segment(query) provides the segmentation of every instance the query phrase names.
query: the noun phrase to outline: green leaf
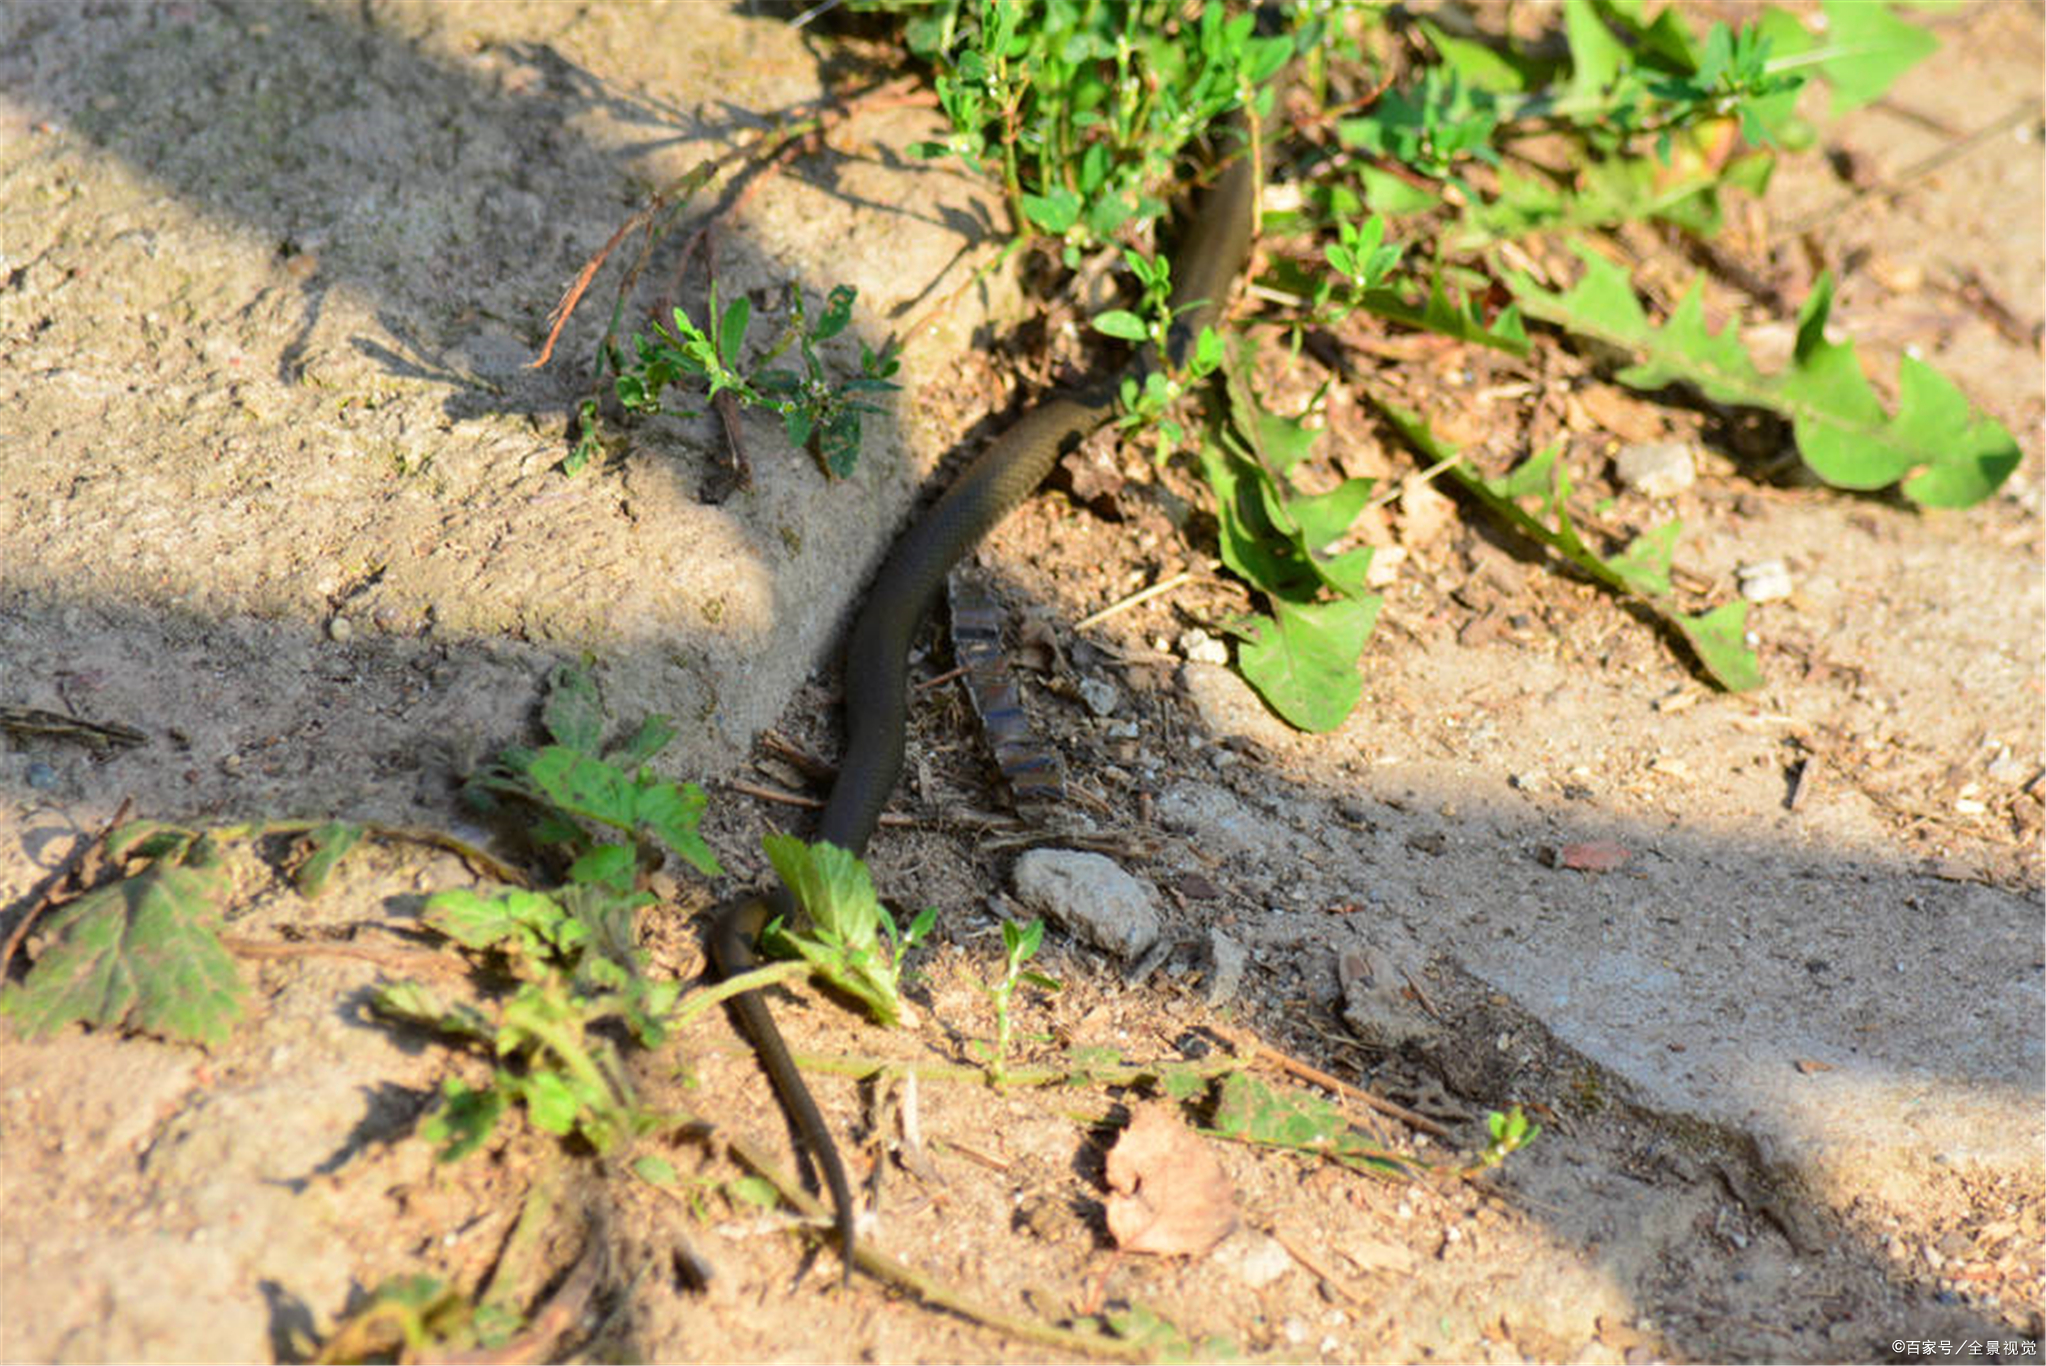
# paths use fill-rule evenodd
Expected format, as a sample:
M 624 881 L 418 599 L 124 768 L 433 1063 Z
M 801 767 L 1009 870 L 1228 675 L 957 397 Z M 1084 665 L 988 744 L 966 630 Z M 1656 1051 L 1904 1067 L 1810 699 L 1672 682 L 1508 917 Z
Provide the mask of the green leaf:
M 474 1151 L 488 1139 L 507 1104 L 506 1094 L 497 1086 L 475 1091 L 457 1078 L 451 1077 L 444 1080 L 442 1104 L 421 1123 L 420 1133 L 427 1141 L 441 1145 L 439 1160 L 451 1163 Z
M 536 956 L 543 954 L 549 937 L 542 929 L 563 916 L 561 908 L 545 894 L 507 887 L 487 897 L 471 889 L 457 888 L 437 893 L 428 900 L 421 917 L 427 924 L 466 947 L 482 950 L 510 943 L 515 950 Z
M 832 478 L 849 478 L 856 466 L 861 436 L 861 424 L 858 412 L 847 409 L 832 414 L 819 429 L 817 435 L 820 456 Z
M 1082 204 L 1078 195 L 1066 187 L 1056 186 L 1046 195 L 1024 194 L 1020 201 L 1026 218 L 1041 231 L 1052 236 L 1062 236 L 1078 222 Z
M 363 826 L 330 821 L 315 830 L 307 837 L 313 847 L 294 873 L 293 880 L 297 891 L 308 900 L 318 897 L 343 856 L 358 843 L 364 832 Z
M 663 1158 L 654 1154 L 644 1154 L 632 1160 L 632 1169 L 640 1178 L 657 1187 L 671 1188 L 679 1183 L 679 1175 L 673 1165 Z
M 828 842 L 808 843 L 790 835 L 772 834 L 763 838 L 763 847 L 777 873 L 807 914 L 812 926 L 806 930 L 782 925 L 777 937 L 781 945 L 801 956 L 837 987 L 861 1000 L 881 1023 L 892 1028 L 900 1019 L 897 965 L 889 961 L 880 939 L 886 918 L 865 865 L 848 851 Z
M 721 318 L 717 342 L 719 359 L 727 370 L 738 370 L 745 333 L 750 325 L 750 299 L 742 294 L 726 306 Z
M 563 1137 L 574 1130 L 582 1106 L 580 1099 L 567 1080 L 552 1071 L 538 1070 L 521 1079 L 520 1088 L 530 1119 L 539 1129 Z
M 1356 664 L 1374 625 L 1381 600 L 1375 597 L 1368 600 L 1342 599 L 1327 602 L 1299 603 L 1274 599 L 1275 618 L 1257 618 L 1250 637 L 1236 651 L 1241 672 L 1284 719 L 1300 729 L 1318 733 L 1337 729 L 1361 697 L 1362 683 Z
M 622 767 L 638 766 L 651 759 L 671 742 L 678 730 L 665 715 L 650 715 L 643 720 L 637 732 L 616 752 L 605 756 L 612 762 Z
M 1529 88 L 1533 74 L 1525 63 L 1513 56 L 1473 40 L 1450 35 L 1423 17 L 1415 21 L 1446 64 L 1458 72 L 1475 87 L 1496 93 L 1516 93 Z
M 780 1196 L 773 1184 L 760 1177 L 748 1175 L 726 1182 L 724 1188 L 728 1196 L 740 1202 L 766 1209 L 776 1208 L 780 1203 Z
M 1824 337 L 1833 288 L 1830 275 L 1821 275 L 1801 313 L 1792 363 L 1772 375 L 1757 371 L 1732 324 L 1715 334 L 1705 326 L 1701 281 L 1686 294 L 1667 323 L 1658 328 L 1647 320 L 1620 269 L 1589 249 L 1575 247 L 1587 269 L 1579 283 L 1563 295 L 1547 292 L 1518 272 L 1507 272 L 1508 285 L 1530 314 L 1641 357 L 1616 377 L 1633 388 L 1652 389 L 1683 380 L 1715 401 L 1771 409 L 1790 419 L 1800 452 L 1813 471 L 1835 487 L 1876 490 L 1903 479 L 1904 496 L 1930 506 L 1966 506 L 1990 496 L 2018 466 L 2019 450 L 2006 428 L 1972 408 L 1950 382 L 1922 362 L 1907 359 L 1900 367 L 1900 395 L 1895 416 L 1886 413 L 1864 375 L 1852 342 L 1833 344 Z
M 857 295 L 856 287 L 841 284 L 835 286 L 828 292 L 823 310 L 811 334 L 811 341 L 822 342 L 838 335 L 849 325 Z
M 1675 543 L 1681 531 L 1682 521 L 1674 518 L 1633 540 L 1622 553 L 1607 560 L 1607 564 L 1632 590 L 1645 596 L 1666 596 L 1672 592 L 1670 573 Z
M 1827 20 L 1827 50 L 1839 53 L 1823 62 L 1819 69 L 1832 88 L 1831 115 L 1836 116 L 1879 99 L 1904 72 L 1937 50 L 1939 42 L 1935 36 L 1896 17 L 1881 0 L 1821 0 Z
M 1586 105 L 1596 104 L 1618 81 L 1622 70 L 1628 63 L 1627 51 L 1604 23 L 1591 0 L 1564 0 L 1565 29 L 1571 57 L 1572 72 L 1568 87 L 1568 98 Z
M 1101 333 L 1124 340 L 1141 343 L 1146 339 L 1148 334 L 1143 320 L 1129 310 L 1107 310 L 1091 319 L 1093 327 Z
M 544 727 L 557 744 L 594 753 L 601 744 L 605 718 L 595 681 L 589 671 L 563 663 L 550 676 L 548 692 L 542 705 L 541 718 Z
M 219 871 L 157 860 L 138 873 L 87 893 L 49 914 L 45 929 L 51 940 L 24 981 L 0 994 L 0 1011 L 13 1015 L 28 1038 L 53 1032 L 75 1021 L 103 1028 L 123 1027 L 212 1047 L 225 1042 L 233 1022 L 241 1016 L 246 993 L 232 960 L 215 935 L 216 899 L 225 889 L 226 877 Z
M 578 858 L 567 871 L 571 883 L 598 884 L 626 893 L 632 892 L 637 870 L 633 849 L 623 845 L 601 844 Z
M 1701 615 L 1674 615 L 1670 617 L 1710 673 L 1729 691 L 1747 691 L 1761 686 L 1764 680 L 1757 658 L 1747 641 L 1745 619 L 1748 603 L 1737 599 L 1720 605 Z

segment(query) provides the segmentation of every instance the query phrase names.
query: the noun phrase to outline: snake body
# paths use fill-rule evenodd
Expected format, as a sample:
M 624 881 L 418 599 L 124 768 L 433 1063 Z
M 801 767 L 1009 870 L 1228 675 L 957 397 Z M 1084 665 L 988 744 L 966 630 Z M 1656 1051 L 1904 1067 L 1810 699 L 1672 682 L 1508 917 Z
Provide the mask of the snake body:
M 1123 377 L 1142 382 L 1157 361 L 1143 353 L 1122 374 L 1056 395 L 1032 408 L 984 451 L 899 539 L 878 575 L 848 637 L 844 659 L 845 754 L 817 829 L 817 837 L 861 855 L 897 782 L 904 761 L 909 649 L 953 565 L 1044 479 L 1057 461 L 1112 415 Z M 1230 165 L 1205 197 L 1174 258 L 1173 323 L 1164 349 L 1173 368 L 1183 366 L 1200 331 L 1214 321 L 1254 236 L 1255 159 L 1244 155 Z M 821 1169 L 834 1201 L 840 1246 L 848 1275 L 854 1258 L 853 1200 L 841 1160 L 822 1117 L 758 991 L 736 995 L 731 1002 L 804 1146 Z M 776 916 L 792 923 L 797 910 L 787 889 L 779 888 L 725 902 L 715 913 L 708 946 L 720 976 L 731 977 L 755 966 L 754 940 Z

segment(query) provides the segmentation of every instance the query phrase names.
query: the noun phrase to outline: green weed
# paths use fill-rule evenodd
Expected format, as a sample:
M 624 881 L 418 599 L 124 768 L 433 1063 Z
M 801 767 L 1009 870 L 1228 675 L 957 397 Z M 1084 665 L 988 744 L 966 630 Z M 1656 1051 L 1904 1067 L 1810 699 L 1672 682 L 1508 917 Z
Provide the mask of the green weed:
M 1001 926 L 1004 954 L 1004 972 L 997 981 L 981 988 L 994 1004 L 996 1019 L 996 1036 L 990 1043 L 975 1042 L 970 1045 L 971 1050 L 980 1054 L 987 1065 L 990 1080 L 998 1088 L 1008 1082 L 1007 1056 L 1014 1037 L 1013 996 L 1017 986 L 1027 984 L 1049 992 L 1061 991 L 1061 984 L 1055 979 L 1025 967 L 1041 946 L 1044 926 L 1041 920 L 1020 923 L 1005 920 Z
M 651 333 L 633 336 L 637 361 L 615 364 L 615 392 L 628 412 L 701 415 L 694 410 L 663 408 L 663 395 L 672 388 L 701 389 L 704 403 L 730 392 L 744 406 L 763 409 L 781 418 L 790 444 L 811 450 L 833 477 L 846 478 L 856 465 L 864 416 L 880 412 L 870 397 L 898 388 L 892 379 L 900 363 L 891 343 L 877 350 L 861 342 L 858 377 L 834 382 L 817 348 L 842 333 L 849 324 L 857 292 L 850 286 L 836 286 L 827 296 L 821 316 L 810 322 L 801 288 L 792 284 L 788 291 L 790 322 L 761 355 L 748 363 L 744 343 L 752 318 L 751 302 L 742 295 L 720 309 L 715 286 L 709 299 L 707 332 L 678 307 L 672 314 L 673 329 L 656 323 Z M 577 469 L 594 450 L 594 402 L 585 405 L 584 437 L 573 460 Z M 794 345 L 802 368 L 777 368 L 772 365 Z
M 1727 194 L 1764 191 L 1779 155 L 1815 140 L 1793 105 L 1810 80 L 1828 84 L 1835 113 L 1876 98 L 1937 43 L 1877 0 L 1825 0 L 1825 43 L 1780 9 L 1763 8 L 1746 24 L 1696 27 L 1676 5 L 1654 12 L 1640 0 L 1563 0 L 1560 47 L 1450 31 L 1425 16 L 1411 21 L 1436 60 L 1331 121 L 1339 155 L 1309 153 L 1295 208 L 1265 215 L 1267 233 L 1314 235 L 1318 251 L 1278 253 L 1260 284 L 1267 300 L 1292 300 L 1291 336 L 1341 323 L 1354 313 L 1523 356 L 1531 347 L 1523 316 L 1637 357 L 1617 378 L 1643 390 L 1685 384 L 1714 401 L 1766 409 L 1786 417 L 1808 467 L 1836 488 L 1889 488 L 1924 506 L 1964 507 L 1991 495 L 2017 465 L 2016 442 L 1928 365 L 1905 359 L 1895 411 L 1886 410 L 1861 374 L 1852 344 L 1825 340 L 1832 285 L 1823 278 L 1800 313 L 1797 353 L 1780 373 L 1761 372 L 1733 329 L 1708 333 L 1696 288 L 1664 324 L 1650 323 L 1622 275 L 1592 245 L 1605 230 L 1650 219 L 1702 236 L 1717 230 Z M 1310 94 L 1324 95 L 1331 61 L 1367 62 L 1392 44 L 1383 11 L 1368 5 L 1287 6 L 1284 32 L 1258 36 L 1249 18 L 1209 5 L 1195 21 L 1147 0 L 1033 6 L 1010 0 L 951 0 L 922 8 L 904 30 L 911 52 L 930 60 L 951 136 L 919 148 L 999 175 L 1021 233 L 1058 239 L 1068 265 L 1098 246 L 1118 242 L 1137 302 L 1098 315 L 1097 331 L 1154 347 L 1168 324 L 1164 270 L 1135 229 L 1156 216 L 1198 122 L 1247 107 L 1253 123 L 1278 115 L 1263 84 L 1297 51 Z M 1165 453 L 1184 442 L 1174 408 L 1204 377 L 1226 375 L 1226 414 L 1197 445 L 1199 469 L 1215 496 L 1223 562 L 1264 596 L 1267 611 L 1232 624 L 1242 673 L 1287 721 L 1313 731 L 1339 725 L 1361 694 L 1355 663 L 1375 622 L 1376 597 L 1362 590 L 1369 550 L 1334 551 L 1369 498 L 1361 480 L 1310 498 L 1293 482 L 1313 443 L 1302 419 L 1267 412 L 1237 341 L 1206 338 L 1190 372 L 1125 384 L 1123 426 L 1159 429 Z M 1761 682 L 1738 601 L 1695 615 L 1670 609 L 1669 568 L 1679 524 L 1666 522 L 1611 557 L 1592 553 L 1563 512 L 1570 479 L 1552 454 L 1492 482 L 1453 462 L 1450 475 L 1505 521 L 1619 593 L 1649 604 L 1690 647 L 1711 680 L 1734 690 Z M 1502 244 L 1559 233 L 1586 264 L 1578 285 L 1555 293 L 1510 266 Z M 1397 430 L 1436 459 L 1446 454 L 1414 416 L 1382 403 Z

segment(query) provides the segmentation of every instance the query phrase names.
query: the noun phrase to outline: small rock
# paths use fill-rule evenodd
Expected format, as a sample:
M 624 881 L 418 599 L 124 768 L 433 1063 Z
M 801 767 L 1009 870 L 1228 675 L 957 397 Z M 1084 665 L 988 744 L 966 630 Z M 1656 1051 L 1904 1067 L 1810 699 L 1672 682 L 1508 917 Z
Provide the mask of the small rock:
M 37 790 L 48 791 L 56 789 L 60 784 L 60 776 L 55 768 L 46 762 L 38 760 L 29 762 L 25 769 L 25 779 L 28 785 Z
M 1411 1040 L 1424 1040 L 1437 1032 L 1434 1024 L 1406 994 L 1405 976 L 1391 958 L 1374 947 L 1344 949 L 1338 954 L 1337 973 L 1343 996 L 1342 1019 L 1368 1047 L 1391 1051 Z
M 1691 446 L 1683 441 L 1636 442 L 1623 447 L 1614 458 L 1616 473 L 1625 486 L 1651 499 L 1670 498 L 1693 486 L 1696 478 L 1695 458 Z
M 1203 629 L 1196 627 L 1182 632 L 1177 643 L 1183 657 L 1193 662 L 1217 665 L 1226 665 L 1228 661 L 1227 647 L 1223 642 L 1211 636 Z
M 2017 786 L 2026 779 L 2028 766 L 2014 756 L 2009 746 L 2003 745 L 1985 768 L 1985 774 L 1991 781 L 2002 785 Z
M 352 638 L 354 631 L 353 623 L 344 616 L 335 616 L 328 624 L 327 633 L 332 641 L 344 644 Z
M 1117 689 L 1105 680 L 1089 677 L 1082 677 L 1077 684 L 1077 690 L 1083 702 L 1096 717 L 1105 718 L 1113 715 L 1119 703 L 1119 695 Z
M 1740 594 L 1744 599 L 1755 602 L 1766 602 L 1790 597 L 1793 587 L 1788 568 L 1779 558 L 1736 567 Z
M 1208 939 L 1208 954 L 1211 966 L 1203 991 L 1204 1001 L 1211 1006 L 1219 1006 L 1234 998 L 1240 988 L 1247 959 L 1245 947 L 1221 931 L 1210 929 Z
M 1242 1233 L 1227 1241 L 1216 1251 L 1215 1260 L 1230 1270 L 1250 1289 L 1262 1289 L 1287 1273 L 1293 1265 L 1291 1254 L 1268 1234 Z
M 1159 937 L 1159 922 L 1151 889 L 1103 855 L 1066 850 L 1040 849 L 1027 852 L 1016 864 L 1014 879 L 1017 895 L 1024 904 L 1094 944 L 1126 960 L 1137 957 Z

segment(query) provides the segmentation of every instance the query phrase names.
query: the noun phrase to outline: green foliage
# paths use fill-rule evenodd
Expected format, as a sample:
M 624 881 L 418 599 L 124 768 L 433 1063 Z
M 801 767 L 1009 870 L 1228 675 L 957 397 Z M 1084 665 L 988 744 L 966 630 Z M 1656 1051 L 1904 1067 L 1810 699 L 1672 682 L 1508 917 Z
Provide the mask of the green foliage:
M 1221 364 L 1224 349 L 1221 337 L 1213 327 L 1203 327 L 1183 368 L 1172 367 L 1166 342 L 1176 314 L 1169 302 L 1171 292 L 1170 263 L 1165 257 L 1148 257 L 1126 248 L 1124 258 L 1143 289 L 1139 312 L 1112 309 L 1094 317 L 1093 325 L 1098 331 L 1130 342 L 1148 344 L 1159 361 L 1145 371 L 1141 381 L 1130 375 L 1122 379 L 1119 396 L 1124 411 L 1117 424 L 1125 431 L 1157 430 L 1160 437 L 1157 458 L 1166 459 L 1184 440 L 1185 430 L 1169 414 L 1181 398 L 1205 381 Z
M 1404 1161 L 1362 1137 L 1331 1102 L 1304 1092 L 1274 1088 L 1246 1073 L 1232 1072 L 1219 1081 L 1211 1126 L 1219 1135 L 1245 1143 L 1289 1149 L 1323 1156 L 1346 1167 L 1389 1175 L 1405 1175 L 1408 1167 Z
M 856 856 L 828 842 L 809 843 L 786 834 L 769 834 L 762 843 L 773 867 L 807 914 L 808 928 L 796 929 L 776 923 L 765 934 L 768 949 L 784 955 L 801 957 L 832 985 L 862 1001 L 880 1023 L 893 1028 L 900 1020 L 899 978 L 902 956 L 928 935 L 935 922 L 936 909 L 926 908 L 901 935 L 876 893 L 865 865 Z
M 913 148 L 923 157 L 952 157 L 1001 178 L 1018 228 L 1064 240 L 1071 260 L 1165 211 L 1159 188 L 1170 184 L 1181 152 L 1283 66 L 1293 50 L 1290 37 L 1258 37 L 1253 15 L 1206 5 L 1192 18 L 1172 0 L 1109 0 L 1105 3 L 1029 5 L 1017 0 L 940 0 L 910 22 L 905 33 L 913 53 L 934 65 L 938 100 L 952 127 L 949 137 Z
M 1615 557 L 1601 557 L 1581 539 L 1566 506 L 1573 490 L 1566 467 L 1558 460 L 1559 445 L 1546 449 L 1503 478 L 1488 480 L 1458 460 L 1457 450 L 1438 439 L 1418 415 L 1374 392 L 1371 397 L 1410 444 L 1504 522 L 1566 560 L 1589 577 L 1652 612 L 1683 639 L 1710 677 L 1728 691 L 1744 691 L 1762 684 L 1759 662 L 1745 640 L 1746 602 L 1736 599 L 1701 614 L 1683 614 L 1671 605 L 1670 563 L 1682 522 L 1674 519 L 1639 537 Z
M 1770 409 L 1790 420 L 1804 462 L 1829 484 L 1850 489 L 1881 489 L 1901 480 L 1904 497 L 1926 506 L 1963 507 L 1989 497 L 2018 465 L 2019 450 L 2006 428 L 1971 408 L 1956 387 L 1929 366 L 1907 356 L 1900 363 L 1899 401 L 1892 417 L 1870 389 L 1852 343 L 1829 343 L 1824 334 L 1832 296 L 1831 276 L 1821 276 L 1800 313 L 1796 345 L 1789 366 L 1766 376 L 1755 367 L 1732 324 L 1715 334 L 1705 325 L 1701 281 L 1688 292 L 1668 321 L 1659 327 L 1648 321 L 1622 272 L 1594 252 L 1579 247 L 1586 273 L 1572 289 L 1560 295 L 1543 289 L 1521 273 L 1508 272 L 1506 281 L 1530 314 L 1641 357 L 1638 363 L 1619 372 L 1619 380 L 1641 390 L 1688 382 L 1714 401 Z
M 486 895 L 466 888 L 444 891 L 427 900 L 424 923 L 518 982 L 514 991 L 483 1006 L 447 1001 L 419 982 L 403 981 L 379 987 L 373 1003 L 383 1015 L 484 1047 L 497 1064 L 489 1084 L 478 1090 L 451 1076 L 443 1085 L 443 1105 L 422 1124 L 422 1135 L 440 1145 L 443 1160 L 456 1160 L 483 1144 L 510 1105 L 521 1102 L 535 1127 L 558 1136 L 579 1135 L 600 1153 L 648 1127 L 612 1040 L 597 1027 L 614 1023 L 642 1047 L 664 1044 L 680 986 L 645 976 L 642 956 L 631 942 L 631 915 L 654 898 L 615 887 L 604 872 L 588 870 L 555 894 L 504 887 Z
M 606 846 L 589 832 L 586 822 L 628 835 L 639 845 L 654 840 L 708 876 L 722 871 L 697 830 L 707 800 L 694 783 L 677 784 L 658 779 L 646 762 L 673 738 L 674 728 L 664 717 L 650 717 L 621 745 L 601 752 L 603 721 L 593 682 L 585 672 L 565 665 L 554 671 L 541 722 L 556 743 L 535 749 L 514 747 L 469 780 L 468 795 L 478 804 L 489 808 L 496 795 L 512 796 L 540 809 L 534 836 L 543 843 L 564 845 L 576 857 L 593 857 L 611 881 L 630 872 L 632 851 L 617 845 Z
M 1376 619 L 1380 599 L 1364 587 L 1372 550 L 1361 546 L 1330 554 L 1368 500 L 1372 485 L 1367 479 L 1348 479 L 1323 494 L 1306 494 L 1296 485 L 1296 473 L 1310 454 L 1317 436 L 1303 421 L 1265 411 L 1250 385 L 1251 347 L 1245 342 L 1228 366 L 1229 423 L 1215 427 L 1199 452 L 1205 476 L 1215 494 L 1223 563 L 1263 593 L 1273 610 L 1228 627 L 1241 640 L 1236 657 L 1245 677 L 1280 715 L 1303 730 L 1328 731 L 1341 724 L 1362 693 L 1356 664 Z
M 25 981 L 0 993 L 0 1011 L 13 1016 L 27 1038 L 52 1033 L 75 1021 L 99 1028 L 129 1028 L 171 1039 L 217 1047 L 244 1010 L 246 990 L 216 931 L 220 917 L 216 902 L 228 885 L 212 842 L 184 831 L 167 846 L 156 843 L 141 870 L 83 894 L 52 913 L 43 929 L 49 941 Z M 139 842 L 137 825 L 115 833 L 109 848 L 120 849 Z
M 857 377 L 834 382 L 817 348 L 842 333 L 849 324 L 857 291 L 844 284 L 831 289 L 817 322 L 810 323 L 802 290 L 792 283 L 788 288 L 789 324 L 748 368 L 745 337 L 752 320 L 751 302 L 743 295 L 720 308 L 715 286 L 710 293 L 708 331 L 677 307 L 671 329 L 656 322 L 651 335 L 634 335 L 635 363 L 616 365 L 615 392 L 627 411 L 643 413 L 670 411 L 695 417 L 696 410 L 664 408 L 663 397 L 672 387 L 701 392 L 704 403 L 730 392 L 743 406 L 760 408 L 780 416 L 790 443 L 811 450 L 833 477 L 847 477 L 857 463 L 863 416 L 880 412 L 869 397 L 900 387 L 892 381 L 900 363 L 892 343 L 876 350 L 861 342 Z M 595 452 L 595 423 L 585 420 L 583 437 L 570 461 L 571 474 Z M 792 344 L 798 352 L 800 370 L 771 366 Z M 594 418 L 594 405 L 587 405 L 586 419 Z
M 1240 1361 L 1245 1358 L 1236 1341 L 1222 1334 L 1213 1334 L 1196 1341 L 1171 1321 L 1140 1302 L 1080 1319 L 1076 1326 L 1112 1334 L 1115 1338 L 1143 1347 L 1151 1360 L 1167 1363 L 1206 1362 L 1224 1363 Z
M 637 944 L 636 915 L 656 899 L 637 887 L 642 851 L 656 841 L 709 876 L 719 867 L 696 830 L 706 800 L 699 788 L 656 781 L 646 763 L 674 737 L 666 718 L 650 717 L 617 747 L 600 753 L 608 722 L 593 679 L 585 670 L 563 665 L 552 676 L 540 720 L 555 743 L 537 750 L 514 747 L 472 781 L 471 796 L 487 803 L 499 795 L 513 795 L 532 807 L 535 840 L 561 846 L 573 856 L 564 885 L 547 892 L 509 887 L 447 890 L 430 897 L 421 918 L 426 925 L 518 984 L 483 1007 L 450 1001 L 415 980 L 381 986 L 374 1001 L 381 1014 L 481 1047 L 495 1061 L 491 1080 L 480 1089 L 451 1077 L 444 1083 L 442 1104 L 422 1125 L 422 1133 L 453 1161 L 485 1143 L 508 1108 L 522 1103 L 533 1126 L 557 1136 L 578 1135 L 601 1153 L 645 1131 L 657 1120 L 640 1107 L 611 1036 L 618 1032 L 647 1049 L 667 1042 L 676 1014 L 679 984 L 649 979 Z M 627 836 L 629 844 L 592 835 L 591 825 Z

